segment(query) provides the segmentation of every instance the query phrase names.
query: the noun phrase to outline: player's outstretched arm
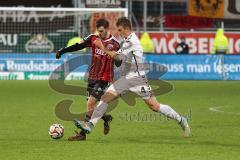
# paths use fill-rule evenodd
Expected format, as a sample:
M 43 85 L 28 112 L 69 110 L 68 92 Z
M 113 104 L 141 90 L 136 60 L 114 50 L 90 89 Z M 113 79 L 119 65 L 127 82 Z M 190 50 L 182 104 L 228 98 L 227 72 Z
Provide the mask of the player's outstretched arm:
M 64 53 L 77 51 L 80 50 L 85 49 L 83 48 L 91 47 L 91 42 L 93 35 L 89 35 L 89 36 L 83 39 L 85 40 L 81 43 L 77 43 L 71 46 L 62 48 L 61 49 L 57 51 L 56 55 L 56 59 L 62 58 L 61 57 Z
M 61 49 L 57 51 L 56 55 L 56 59 L 62 58 L 61 57 L 64 53 L 77 51 L 82 49 L 86 48 L 87 45 L 85 41 L 84 42 L 79 44 L 80 43 L 77 43 L 71 46 L 62 48 Z

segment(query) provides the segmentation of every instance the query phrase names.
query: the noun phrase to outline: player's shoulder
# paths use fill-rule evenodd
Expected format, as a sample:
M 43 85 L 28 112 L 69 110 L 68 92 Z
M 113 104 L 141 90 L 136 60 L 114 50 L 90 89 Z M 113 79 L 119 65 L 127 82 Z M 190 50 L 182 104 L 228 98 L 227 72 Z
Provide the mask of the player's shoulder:
M 124 40 L 128 43 L 135 44 L 136 44 L 136 45 L 140 43 L 138 36 L 133 32 Z
M 115 45 L 118 50 L 120 47 L 120 43 L 116 38 L 115 36 L 111 35 L 110 34 L 109 38 L 104 40 L 104 42 L 108 42 L 114 45 L 114 47 Z
M 133 32 L 125 39 L 128 41 L 135 41 L 137 39 L 138 41 L 138 39 L 137 35 Z
M 116 37 L 112 35 L 113 42 L 114 40 L 116 43 L 120 44 L 120 42 Z
M 125 43 L 128 43 L 132 45 L 140 45 L 140 41 L 137 35 L 133 32 L 125 39 Z
M 89 40 L 91 40 L 93 38 L 97 38 L 99 36 L 95 34 L 90 34 L 82 39 L 86 40 L 84 41 Z
M 112 35 L 110 35 L 107 39 L 103 40 L 106 42 L 109 41 L 113 41 L 118 43 L 120 42 L 116 39 L 117 38 Z

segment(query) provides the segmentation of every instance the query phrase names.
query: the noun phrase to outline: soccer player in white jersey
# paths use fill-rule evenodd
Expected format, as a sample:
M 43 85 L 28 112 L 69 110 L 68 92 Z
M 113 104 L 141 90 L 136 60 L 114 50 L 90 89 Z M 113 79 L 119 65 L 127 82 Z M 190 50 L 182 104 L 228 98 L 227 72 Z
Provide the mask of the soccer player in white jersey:
M 190 128 L 186 118 L 182 116 L 173 109 L 168 105 L 159 103 L 156 99 L 152 92 L 151 88 L 148 83 L 144 70 L 141 68 L 141 64 L 143 64 L 143 50 L 141 46 L 140 42 L 138 38 L 134 32 L 132 32 L 132 27 L 130 22 L 127 18 L 123 17 L 119 18 L 116 24 L 118 31 L 124 39 L 122 46 L 117 52 L 113 51 L 109 51 L 104 47 L 100 41 L 99 41 L 98 45 L 101 49 L 106 51 L 107 54 L 117 61 L 122 64 L 122 74 L 121 78 L 116 81 L 109 87 L 101 98 L 101 100 L 98 105 L 94 110 L 93 114 L 90 121 L 88 122 L 81 121 L 75 120 L 75 125 L 79 128 L 83 130 L 87 133 L 91 132 L 93 128 L 101 118 L 107 110 L 109 103 L 115 99 L 122 93 L 125 91 L 130 91 L 135 93 L 140 96 L 149 107 L 152 111 L 161 113 L 171 119 L 176 120 L 183 130 L 183 137 L 190 137 Z

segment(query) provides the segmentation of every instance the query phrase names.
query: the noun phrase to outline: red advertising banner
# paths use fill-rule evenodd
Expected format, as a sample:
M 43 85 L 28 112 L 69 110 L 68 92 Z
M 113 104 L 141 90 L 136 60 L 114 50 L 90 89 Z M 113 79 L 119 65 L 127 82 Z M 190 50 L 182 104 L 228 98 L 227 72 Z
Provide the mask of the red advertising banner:
M 167 15 L 166 18 L 166 27 L 173 28 L 211 28 L 213 25 L 213 20 L 209 18 L 205 18 L 192 16 L 179 16 L 171 15 Z
M 175 49 L 174 49 L 178 41 L 179 43 L 181 37 L 183 36 L 186 37 L 186 42 L 189 46 L 190 51 L 189 49 L 190 54 L 210 54 L 214 42 L 215 32 L 165 32 L 150 32 L 149 34 L 152 39 L 155 48 L 155 52 L 158 53 L 168 54 L 171 53 L 175 53 Z M 233 33 L 225 33 L 229 41 L 229 53 L 235 54 L 239 54 L 240 52 L 240 33 L 235 33 L 231 32 Z

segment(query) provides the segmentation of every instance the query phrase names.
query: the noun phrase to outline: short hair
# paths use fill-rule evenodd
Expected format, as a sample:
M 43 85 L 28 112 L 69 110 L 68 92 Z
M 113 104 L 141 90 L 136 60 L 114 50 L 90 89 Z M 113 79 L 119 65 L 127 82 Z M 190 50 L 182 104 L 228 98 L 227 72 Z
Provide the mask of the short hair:
M 127 28 L 131 30 L 132 28 L 132 26 L 130 20 L 125 17 L 122 17 L 118 19 L 116 25 L 117 26 L 122 26 L 125 30 Z
M 104 18 L 100 18 L 102 19 L 98 19 L 96 22 L 96 27 L 98 28 L 102 26 L 105 28 L 109 28 L 109 22 Z

